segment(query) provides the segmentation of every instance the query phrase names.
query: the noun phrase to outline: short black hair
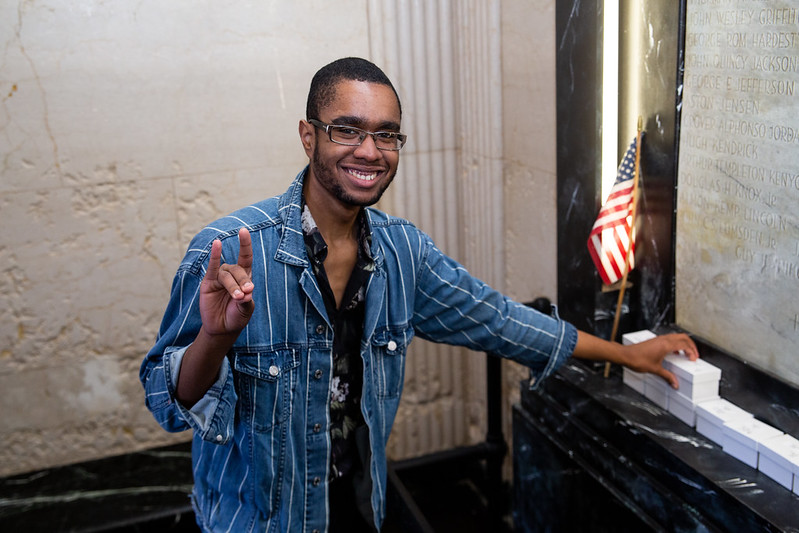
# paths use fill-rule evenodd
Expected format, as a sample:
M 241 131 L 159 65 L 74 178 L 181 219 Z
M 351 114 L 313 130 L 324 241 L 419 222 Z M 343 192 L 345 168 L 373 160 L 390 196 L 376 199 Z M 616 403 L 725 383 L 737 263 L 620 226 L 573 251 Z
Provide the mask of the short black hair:
M 396 96 L 401 115 L 401 103 L 397 92 L 390 80 L 382 70 L 371 62 L 361 58 L 353 57 L 347 57 L 332 62 L 318 70 L 312 79 L 306 106 L 306 119 L 319 119 L 319 110 L 332 102 L 335 97 L 336 86 L 339 82 L 347 80 L 352 81 L 360 81 L 380 84 L 390 87 Z

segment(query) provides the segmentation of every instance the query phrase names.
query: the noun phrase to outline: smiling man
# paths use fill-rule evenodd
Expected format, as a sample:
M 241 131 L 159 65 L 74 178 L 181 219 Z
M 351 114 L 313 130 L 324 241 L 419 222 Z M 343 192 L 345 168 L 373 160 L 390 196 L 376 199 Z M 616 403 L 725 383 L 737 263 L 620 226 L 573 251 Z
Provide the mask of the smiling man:
M 394 178 L 406 137 L 401 131 L 401 105 L 393 85 L 379 68 L 364 59 L 344 58 L 322 68 L 313 79 L 299 136 L 310 161 L 283 195 L 254 204 L 210 224 L 193 239 L 175 277 L 171 297 L 155 344 L 144 360 L 140 373 L 148 407 L 166 431 L 193 430 L 194 506 L 199 526 L 206 531 L 370 531 L 380 529 L 386 514 L 386 445 L 402 392 L 407 347 L 414 336 L 495 353 L 529 366 L 537 384 L 571 356 L 610 361 L 660 375 L 676 387 L 677 379 L 660 365 L 664 356 L 679 349 L 696 359 L 696 347 L 686 335 L 666 335 L 631 347 L 608 342 L 579 331 L 556 316 L 546 316 L 513 301 L 479 281 L 436 247 L 429 237 L 410 223 L 372 208 Z

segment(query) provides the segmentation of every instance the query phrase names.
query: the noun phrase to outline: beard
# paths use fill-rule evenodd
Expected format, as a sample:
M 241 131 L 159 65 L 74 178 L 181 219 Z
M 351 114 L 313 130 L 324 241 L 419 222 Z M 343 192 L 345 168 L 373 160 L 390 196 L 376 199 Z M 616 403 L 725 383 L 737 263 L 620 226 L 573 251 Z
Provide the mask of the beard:
M 393 180 L 396 174 L 397 168 L 387 177 L 382 185 L 376 190 L 372 196 L 366 199 L 360 199 L 347 192 L 337 179 L 337 168 L 329 166 L 319 155 L 320 151 L 318 148 L 314 152 L 311 161 L 311 167 L 314 175 L 319 183 L 337 199 L 342 203 L 353 206 L 365 207 L 373 205 L 378 202 Z

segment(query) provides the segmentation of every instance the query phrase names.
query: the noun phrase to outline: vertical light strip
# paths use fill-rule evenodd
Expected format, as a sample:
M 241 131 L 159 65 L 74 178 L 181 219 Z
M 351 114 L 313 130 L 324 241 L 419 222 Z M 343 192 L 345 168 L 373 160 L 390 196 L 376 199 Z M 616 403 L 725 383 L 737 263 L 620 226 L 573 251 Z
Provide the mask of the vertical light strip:
M 618 89 L 619 67 L 618 63 L 619 51 L 619 3 L 615 0 L 605 0 L 603 8 L 603 19 L 602 112 L 602 153 L 601 174 L 602 178 L 601 201 L 605 202 L 615 180 L 619 161 L 618 146 Z

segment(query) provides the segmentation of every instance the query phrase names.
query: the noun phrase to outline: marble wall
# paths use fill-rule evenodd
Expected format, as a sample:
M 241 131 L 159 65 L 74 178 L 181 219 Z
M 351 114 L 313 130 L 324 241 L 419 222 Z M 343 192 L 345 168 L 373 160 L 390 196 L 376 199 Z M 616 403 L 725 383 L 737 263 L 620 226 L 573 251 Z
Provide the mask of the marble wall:
M 556 55 L 555 0 L 502 1 L 501 29 L 502 64 L 503 196 L 505 263 L 504 291 L 518 301 L 529 302 L 542 295 L 557 303 L 557 223 L 558 217 L 556 201 L 557 163 L 556 128 Z M 512 441 L 511 406 L 519 401 L 519 381 L 528 377 L 527 369 L 515 363 L 505 361 L 503 374 L 504 396 L 504 432 L 506 440 Z
M 685 81 L 680 144 L 675 283 L 676 322 L 692 332 L 799 387 L 799 359 L 796 348 L 799 338 L 799 161 L 796 149 L 799 133 L 793 121 L 797 111 L 796 86 L 799 81 L 799 44 L 795 39 L 799 10 L 777 0 L 752 6 L 741 0 L 727 3 L 720 12 L 698 1 L 688 2 L 686 14 Z
M 118 0 L 71 3 L 22 0 L 0 4 L 0 155 L 0 214 L 3 230 L 0 238 L 0 392 L 0 476 L 140 449 L 189 438 L 162 432 L 145 408 L 137 373 L 143 355 L 152 343 L 168 296 L 172 275 L 190 237 L 207 221 L 254 200 L 280 193 L 306 160 L 295 135 L 298 120 L 303 114 L 309 79 L 319 66 L 339 56 L 358 55 L 380 60 L 379 36 L 373 35 L 376 2 L 360 0 L 251 3 L 237 0 L 201 5 L 189 1 L 127 3 Z M 497 228 L 504 235 L 503 270 L 496 280 L 518 299 L 555 295 L 554 220 L 554 1 L 501 1 L 500 69 L 502 150 L 499 185 L 504 217 Z M 463 424 L 470 428 L 454 439 L 415 438 L 411 445 L 395 447 L 397 455 L 412 455 L 481 438 L 484 431 L 479 414 Z M 481 379 L 479 367 L 467 367 L 461 390 Z M 422 398 L 422 403 L 453 401 L 451 397 Z M 441 13 L 457 12 L 442 0 Z M 456 71 L 461 81 L 476 74 Z M 511 380 L 521 371 L 509 369 Z
M 5 473 L 91 458 L 188 438 L 188 434 L 171 436 L 159 429 L 143 406 L 143 393 L 137 378 L 138 367 L 154 337 L 168 296 L 171 279 L 190 237 L 209 220 L 254 200 L 281 192 L 305 162 L 296 134 L 297 120 L 303 116 L 309 80 L 319 66 L 341 55 L 369 55 L 364 2 L 228 2 L 199 4 L 187 1 L 131 3 L 117 0 L 70 3 L 47 1 L 0 3 L 0 35 L 2 43 L 0 130 L 0 211 L 2 215 L 0 297 L 0 467 Z

